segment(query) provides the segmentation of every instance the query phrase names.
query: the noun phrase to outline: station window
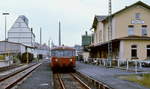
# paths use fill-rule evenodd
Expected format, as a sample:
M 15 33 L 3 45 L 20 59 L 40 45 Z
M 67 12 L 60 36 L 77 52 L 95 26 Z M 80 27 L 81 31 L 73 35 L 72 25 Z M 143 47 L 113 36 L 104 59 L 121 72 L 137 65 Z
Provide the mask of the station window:
M 147 36 L 147 25 L 142 25 L 142 36 Z
M 129 25 L 128 28 L 128 33 L 129 37 L 130 35 L 134 35 L 134 26 L 133 25 Z
M 137 57 L 137 45 L 132 45 L 131 48 L 131 57 L 133 58 Z
M 141 14 L 140 13 L 136 13 L 135 15 L 135 19 L 139 20 L 141 16 Z
M 147 45 L 147 57 L 150 58 L 150 45 Z
M 102 41 L 102 31 L 100 29 L 99 37 L 99 41 Z

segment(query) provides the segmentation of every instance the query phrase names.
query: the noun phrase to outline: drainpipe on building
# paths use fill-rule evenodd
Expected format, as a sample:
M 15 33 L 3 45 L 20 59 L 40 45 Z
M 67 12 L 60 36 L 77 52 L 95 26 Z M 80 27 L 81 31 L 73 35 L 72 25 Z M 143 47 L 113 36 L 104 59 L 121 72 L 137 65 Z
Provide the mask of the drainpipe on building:
M 27 60 L 26 63 L 29 64 L 29 58 L 28 51 L 28 47 L 26 45 L 26 54 L 27 52 L 26 56 Z

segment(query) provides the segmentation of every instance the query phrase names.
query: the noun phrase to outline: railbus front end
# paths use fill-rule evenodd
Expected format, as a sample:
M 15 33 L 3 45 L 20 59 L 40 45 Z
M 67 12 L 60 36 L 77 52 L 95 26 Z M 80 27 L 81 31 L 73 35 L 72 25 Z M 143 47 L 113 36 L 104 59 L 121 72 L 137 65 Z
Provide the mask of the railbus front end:
M 59 47 L 61 48 L 56 48 L 51 50 L 51 57 L 52 55 L 51 62 L 51 66 L 52 70 L 58 70 L 61 69 L 59 70 L 64 69 L 73 69 L 75 66 L 76 59 L 75 58 L 75 49 L 71 48 L 67 48 L 63 47 L 64 48 Z

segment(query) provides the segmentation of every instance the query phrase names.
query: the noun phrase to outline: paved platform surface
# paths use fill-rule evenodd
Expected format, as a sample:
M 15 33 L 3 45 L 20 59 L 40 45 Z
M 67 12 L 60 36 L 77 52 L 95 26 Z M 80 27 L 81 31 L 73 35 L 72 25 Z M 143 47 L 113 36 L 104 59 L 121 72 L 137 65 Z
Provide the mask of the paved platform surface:
M 83 63 L 77 62 L 76 70 L 93 78 L 97 80 L 106 84 L 114 89 L 150 89 L 139 85 L 136 83 L 131 82 L 119 79 L 119 78 L 116 77 L 119 75 L 126 75 L 136 73 L 134 72 L 129 72 L 125 70 L 123 70 L 112 68 L 107 68 L 93 65 L 89 64 L 85 64 Z
M 49 66 L 49 63 L 47 62 L 43 62 L 41 66 L 36 69 L 28 79 L 27 77 L 27 81 L 26 79 L 22 84 L 18 85 L 18 88 L 16 89 L 53 89 L 52 86 L 52 80 L 53 82 L 52 77 L 52 72 Z

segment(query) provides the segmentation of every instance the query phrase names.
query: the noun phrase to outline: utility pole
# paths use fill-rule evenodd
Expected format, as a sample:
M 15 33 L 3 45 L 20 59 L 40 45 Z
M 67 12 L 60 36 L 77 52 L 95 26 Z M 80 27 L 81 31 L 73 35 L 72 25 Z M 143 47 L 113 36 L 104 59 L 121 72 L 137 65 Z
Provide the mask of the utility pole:
M 33 36 L 32 38 L 33 32 L 33 28 L 31 28 L 31 45 L 33 48 L 33 39 L 32 41 Z
M 110 62 L 110 68 L 112 65 L 112 40 L 111 42 L 112 38 L 112 4 L 111 0 L 109 0 L 108 6 L 109 6 L 108 10 L 109 8 L 108 13 L 108 42 L 109 40 L 108 47 L 108 59 Z
M 9 15 L 9 13 L 3 13 L 1 14 L 5 16 L 5 41 L 6 41 L 7 29 L 7 15 Z
M 26 59 L 27 59 L 26 63 L 29 64 L 29 56 L 28 51 L 28 47 L 26 45 Z
M 40 28 L 40 47 L 42 44 L 42 28 Z
M 7 38 L 6 40 L 7 30 L 7 15 L 9 15 L 9 13 L 3 13 L 1 14 L 5 16 L 5 59 L 6 57 L 6 47 L 7 49 L 6 44 L 6 42 Z
M 48 43 L 49 49 L 49 58 L 51 53 L 51 48 L 50 44 L 51 40 L 49 39 Z
M 59 46 L 61 46 L 61 24 L 59 20 Z

